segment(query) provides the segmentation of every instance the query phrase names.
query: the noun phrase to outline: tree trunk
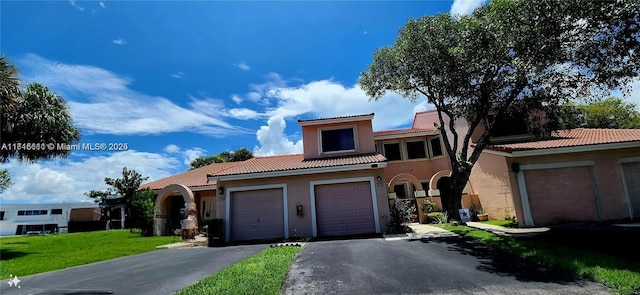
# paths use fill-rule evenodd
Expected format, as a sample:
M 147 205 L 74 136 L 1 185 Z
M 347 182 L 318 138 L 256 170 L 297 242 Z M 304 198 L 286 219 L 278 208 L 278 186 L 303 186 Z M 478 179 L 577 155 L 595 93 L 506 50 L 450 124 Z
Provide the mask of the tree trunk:
M 452 170 L 450 182 L 450 194 L 449 198 L 447 198 L 443 209 L 447 212 L 450 219 L 460 220 L 459 212 L 458 210 L 462 208 L 461 197 L 467 182 L 468 182 L 471 170 L 472 167 L 465 162 L 456 162 Z

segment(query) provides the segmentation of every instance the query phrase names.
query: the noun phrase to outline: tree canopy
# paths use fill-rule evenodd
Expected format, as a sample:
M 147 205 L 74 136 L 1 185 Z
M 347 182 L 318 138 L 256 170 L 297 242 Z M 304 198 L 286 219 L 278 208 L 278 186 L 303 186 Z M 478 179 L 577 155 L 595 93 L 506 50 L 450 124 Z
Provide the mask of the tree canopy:
M 489 145 L 494 126 L 498 125 L 514 111 L 526 111 L 528 123 L 541 136 L 548 135 L 550 130 L 558 126 L 551 119 L 558 116 L 565 102 L 582 98 L 602 97 L 615 87 L 628 94 L 630 82 L 640 75 L 640 3 L 636 1 L 544 0 L 535 1 L 519 0 L 493 0 L 466 16 L 452 16 L 447 13 L 408 20 L 393 45 L 379 48 L 373 53 L 373 62 L 360 77 L 359 84 L 371 99 L 378 100 L 388 91 L 396 92 L 414 101 L 423 97 L 436 108 L 440 122 L 438 126 L 452 166 L 451 188 L 452 196 L 444 205 L 452 216 L 457 216 L 457 209 L 461 207 L 460 195 L 481 152 Z M 466 121 L 468 128 L 456 129 L 455 122 L 459 119 Z M 475 148 L 470 148 L 471 138 L 474 133 L 479 135 L 475 142 Z
M 638 111 L 636 104 L 626 102 L 620 98 L 616 97 L 611 97 L 604 100 L 592 102 L 593 103 L 576 106 L 578 109 L 583 111 L 585 122 L 585 127 L 592 128 L 608 128 L 619 129 L 640 128 L 640 111 Z
M 234 162 L 238 162 L 243 161 L 250 159 L 254 157 L 252 152 L 245 148 L 240 148 L 232 152 L 226 151 L 222 152 L 217 155 L 206 156 L 202 156 L 195 159 L 190 163 L 191 169 L 193 169 L 201 167 L 215 163 Z
M 149 178 L 145 177 L 133 170 L 129 170 L 124 166 L 122 173 L 122 178 L 105 178 L 105 183 L 110 186 L 104 191 L 92 190 L 84 195 L 94 199 L 104 209 L 109 209 L 109 200 L 119 199 L 122 203 L 126 205 L 127 215 L 127 223 L 130 228 L 139 228 L 143 236 L 151 235 L 153 230 L 154 193 L 149 189 L 139 189 L 142 183 Z M 102 216 L 108 219 L 108 213 L 104 210 Z

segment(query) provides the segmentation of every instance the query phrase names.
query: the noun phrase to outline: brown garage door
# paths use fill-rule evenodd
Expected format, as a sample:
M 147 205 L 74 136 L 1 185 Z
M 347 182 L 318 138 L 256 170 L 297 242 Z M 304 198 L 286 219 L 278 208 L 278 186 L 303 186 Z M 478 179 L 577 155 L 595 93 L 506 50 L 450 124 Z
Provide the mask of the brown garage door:
M 592 221 L 597 220 L 597 213 L 593 189 L 593 185 L 589 167 L 572 167 L 565 168 L 534 170 L 525 171 L 525 179 L 532 217 L 536 226 L 571 221 Z
M 236 192 L 232 192 L 231 197 L 231 240 L 236 241 L 260 239 L 267 239 L 284 238 L 284 223 L 283 194 L 282 189 L 269 189 L 267 190 L 259 190 Z
M 625 183 L 627 191 L 629 195 L 631 206 L 633 213 L 633 217 L 636 218 L 640 217 L 640 162 L 634 162 L 632 163 L 623 163 L 622 165 L 625 179 Z
M 326 236 L 347 235 L 369 233 L 375 233 L 374 214 L 370 186 L 370 182 L 357 182 L 355 183 L 332 184 L 315 186 L 316 218 L 317 230 L 318 236 Z

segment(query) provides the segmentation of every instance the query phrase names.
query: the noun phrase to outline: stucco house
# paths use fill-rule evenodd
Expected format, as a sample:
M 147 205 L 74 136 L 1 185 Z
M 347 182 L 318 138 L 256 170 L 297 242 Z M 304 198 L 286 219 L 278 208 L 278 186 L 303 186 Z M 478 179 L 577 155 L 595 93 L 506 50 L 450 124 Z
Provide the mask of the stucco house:
M 264 157 L 258 157 L 242 162 L 235 163 L 213 164 L 142 185 L 153 189 L 157 192 L 155 226 L 155 234 L 169 234 L 186 216 L 180 216 L 180 208 L 191 206 L 196 208 L 198 220 L 221 219 L 225 221 L 226 241 L 234 241 L 299 237 L 315 237 L 378 233 L 385 231 L 389 215 L 389 198 L 399 198 L 411 201 L 417 197 L 424 198 L 428 190 L 433 197 L 439 198 L 438 180 L 449 173 L 450 165 L 445 155 L 439 132 L 433 128 L 412 128 L 374 132 L 372 126 L 373 114 L 305 120 L 297 121 L 303 130 L 304 154 Z

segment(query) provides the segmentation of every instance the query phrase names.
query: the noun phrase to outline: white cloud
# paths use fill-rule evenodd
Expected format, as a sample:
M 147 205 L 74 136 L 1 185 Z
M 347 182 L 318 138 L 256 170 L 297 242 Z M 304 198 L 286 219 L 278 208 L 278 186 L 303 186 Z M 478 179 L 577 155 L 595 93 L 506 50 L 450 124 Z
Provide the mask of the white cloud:
M 74 7 L 81 11 L 84 11 L 85 9 L 85 8 L 80 6 L 80 5 L 77 4 L 75 0 L 69 0 L 69 3 Z
M 105 2 L 100 1 L 98 2 L 101 7 L 102 8 L 106 8 L 105 4 L 103 3 Z
M 234 65 L 237 67 L 242 70 L 247 71 L 251 69 L 251 67 L 245 62 L 244 61 L 240 62 L 241 63 Z
M 287 154 L 302 153 L 303 149 L 303 145 L 302 140 L 299 140 L 294 143 L 285 136 L 285 132 L 286 122 L 281 116 L 272 116 L 267 122 L 267 126 L 261 126 L 259 130 L 256 133 L 257 139 L 260 145 L 253 148 L 255 156 L 267 156 Z
M 486 1 L 487 0 L 454 0 L 450 12 L 451 15 L 465 15 L 470 14 L 477 8 L 483 5 Z
M 246 96 L 248 100 L 255 102 L 258 102 L 262 97 L 262 95 L 260 93 L 256 92 L 248 92 Z
M 178 79 L 181 79 L 186 75 L 182 72 L 177 72 L 179 73 L 175 73 L 170 76 L 176 78 Z
M 180 151 L 180 149 L 177 145 L 173 144 L 172 144 L 165 146 L 164 151 L 167 153 L 176 153 Z
M 152 96 L 129 89 L 132 79 L 118 75 L 104 69 L 91 66 L 62 64 L 29 53 L 25 58 L 17 59 L 24 81 L 38 81 L 48 86 L 67 99 L 75 123 L 87 134 L 105 134 L 130 135 L 159 134 L 173 132 L 192 132 L 217 137 L 222 137 L 235 133 L 249 133 L 249 130 L 232 125 L 220 119 L 225 114 L 223 101 L 211 98 L 192 98 L 188 108 L 177 105 L 167 98 Z
M 113 43 L 117 45 L 124 45 L 128 43 L 123 39 L 121 38 L 117 39 L 112 40 Z
M 629 94 L 628 92 L 625 96 L 620 90 L 612 91 L 610 96 L 614 96 L 619 97 L 630 103 L 636 104 L 636 108 L 639 112 L 640 110 L 640 78 L 638 78 L 634 80 L 627 86 L 630 88 Z
M 103 190 L 108 187 L 104 182 L 105 177 L 117 178 L 122 177 L 122 168 L 126 166 L 130 170 L 134 170 L 144 176 L 148 176 L 150 181 L 168 176 L 178 172 L 175 168 L 180 166 L 180 162 L 175 158 L 159 154 L 131 150 L 105 155 L 88 156 L 74 161 L 68 159 L 66 160 L 45 161 L 33 164 L 12 162 L 5 165 L 9 172 L 14 183 L 0 195 L 0 203 L 44 203 L 67 202 L 78 202 L 91 200 L 83 194 L 92 190 Z
M 263 115 L 259 113 L 254 110 L 245 108 L 233 108 L 228 111 L 229 115 L 230 116 L 234 118 L 243 120 L 250 119 L 256 119 L 264 117 Z
M 235 94 L 234 93 L 231 97 L 232 100 L 237 104 L 241 104 L 243 100 L 242 98 Z
M 188 149 L 183 152 L 184 156 L 184 161 L 182 162 L 186 165 L 190 165 L 191 162 L 197 158 L 205 155 L 206 151 L 206 150 L 199 148 L 191 148 L 193 149 Z

